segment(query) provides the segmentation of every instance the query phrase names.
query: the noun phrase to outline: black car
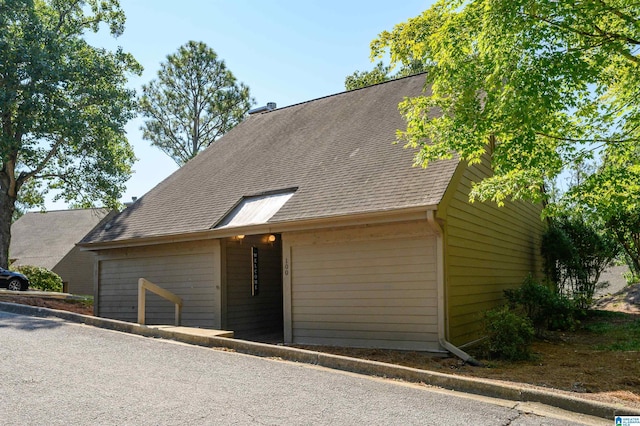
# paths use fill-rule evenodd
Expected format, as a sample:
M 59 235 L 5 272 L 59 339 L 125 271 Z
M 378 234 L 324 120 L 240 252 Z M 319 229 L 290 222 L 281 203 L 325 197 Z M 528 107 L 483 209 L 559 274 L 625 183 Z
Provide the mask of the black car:
M 24 275 L 20 273 L 7 270 L 7 269 L 0 268 L 0 286 L 14 291 L 24 291 L 28 289 L 29 283 L 28 278 Z

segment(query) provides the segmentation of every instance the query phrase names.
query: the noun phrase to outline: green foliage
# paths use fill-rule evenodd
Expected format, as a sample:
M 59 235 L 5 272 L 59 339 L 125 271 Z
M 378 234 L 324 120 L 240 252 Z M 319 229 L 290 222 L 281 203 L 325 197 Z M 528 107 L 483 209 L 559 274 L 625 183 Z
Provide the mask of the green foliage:
M 378 62 L 375 66 L 373 70 L 360 72 L 361 71 L 356 71 L 351 75 L 347 76 L 345 80 L 345 89 L 349 91 L 381 83 L 392 79 L 389 75 L 390 71 L 390 67 L 383 64 L 383 62 Z
M 529 359 L 531 357 L 530 346 L 533 340 L 534 334 L 534 328 L 529 318 L 518 314 L 510 310 L 508 306 L 504 306 L 486 312 L 484 319 L 484 329 L 488 339 L 487 348 L 491 356 L 512 361 Z
M 557 293 L 549 287 L 539 283 L 532 277 L 528 276 L 524 281 L 521 287 L 515 289 L 505 290 L 504 294 L 508 302 L 510 308 L 515 312 L 520 312 L 530 319 L 538 335 L 542 335 L 547 330 L 572 330 L 576 324 L 576 305 L 570 300 Z
M 25 275 L 29 280 L 30 288 L 44 291 L 61 292 L 63 288 L 63 282 L 60 276 L 53 272 L 45 268 L 36 266 L 24 265 L 15 268 L 15 270 Z
M 640 338 L 628 338 L 627 340 L 619 341 L 611 344 L 605 345 L 596 345 L 596 349 L 601 350 L 621 352 L 635 352 L 640 351 Z
M 55 190 L 54 200 L 74 202 L 79 206 L 88 206 L 97 201 L 116 208 L 135 157 L 123 127 L 135 114 L 135 92 L 125 87 L 128 73 L 141 73 L 141 68 L 130 55 L 120 50 L 113 52 L 91 46 L 83 38 L 86 31 L 96 31 L 105 23 L 115 37 L 123 32 L 125 18 L 117 0 L 83 0 L 70 2 L 49 0 L 2 0 L 0 4 L 0 148 L 0 266 L 7 266 L 11 219 L 18 198 L 28 204 L 41 204 L 48 190 Z
M 242 121 L 254 101 L 250 96 L 248 87 L 238 83 L 223 61 L 219 59 L 215 51 L 202 42 L 190 41 L 178 49 L 177 53 L 168 55 L 157 74 L 158 78 L 143 86 L 143 95 L 140 101 L 140 111 L 147 119 L 142 127 L 143 137 L 162 150 L 181 166 Z
M 509 197 L 539 200 L 544 179 L 556 176 L 564 166 L 588 157 L 592 147 L 583 144 L 597 143 L 613 159 L 633 158 L 633 167 L 611 163 L 612 170 L 630 178 L 640 176 L 637 152 L 632 153 L 640 134 L 640 101 L 637 96 L 640 79 L 638 68 L 640 61 L 634 50 L 640 39 L 640 5 L 630 0 L 621 0 L 613 5 L 603 2 L 553 2 L 545 0 L 440 0 L 419 16 L 397 25 L 391 32 L 384 31 L 372 43 L 372 57 L 379 57 L 388 51 L 393 64 L 419 60 L 431 68 L 426 79 L 432 86 L 433 96 L 409 99 L 400 106 L 408 122 L 407 130 L 400 135 L 409 145 L 420 149 L 416 162 L 425 165 L 454 151 L 467 161 L 476 163 L 487 150 L 491 139 L 497 142 L 491 145 L 495 174 L 474 188 L 473 197 L 500 202 Z M 432 119 L 428 112 L 435 107 L 444 113 Z
M 575 249 L 568 235 L 558 226 L 552 224 L 543 235 L 541 245 L 541 252 L 544 262 L 544 270 L 548 279 L 559 288 L 566 279 L 565 269 L 561 268 L 561 265 L 572 265 L 576 256 Z
M 493 174 L 472 187 L 470 200 L 491 200 L 501 205 L 508 199 L 543 201 L 547 198 L 545 183 L 553 180 L 568 167 L 601 157 L 603 163 L 591 171 L 560 200 L 580 209 L 591 222 L 600 217 L 610 229 L 616 229 L 612 220 L 619 212 L 629 216 L 640 210 L 640 58 L 640 3 L 630 0 L 581 2 L 536 0 L 440 0 L 422 14 L 379 34 L 370 46 L 373 59 L 390 54 L 391 65 L 419 61 L 427 68 L 426 82 L 431 85 L 431 94 L 407 99 L 399 105 L 407 123 L 407 129 L 399 133 L 399 140 L 416 150 L 415 163 L 422 166 L 455 154 L 470 164 L 478 163 L 486 155 L 491 161 Z M 638 243 L 626 231 L 618 238 L 638 255 Z M 546 214 L 556 213 L 555 202 L 550 202 Z M 443 113 L 434 117 L 433 110 Z
M 383 62 L 378 62 L 371 71 L 356 71 L 345 78 L 345 89 L 348 91 L 365 87 L 391 80 L 417 74 L 427 71 L 423 63 L 418 61 L 415 61 L 409 64 L 404 64 L 396 74 L 392 74 L 393 68 L 391 65 L 385 66 Z
M 23 215 L 32 208 L 44 205 L 44 195 L 39 192 L 38 187 L 38 181 L 31 179 L 33 180 L 26 181 L 21 188 L 14 206 L 14 212 L 12 218 L 12 223 L 19 219 Z
M 624 257 L 631 273 L 631 280 L 637 280 L 640 275 L 640 208 L 629 211 L 617 211 L 610 215 L 607 221 L 607 228 L 610 229 L 616 240 L 622 248 Z
M 625 280 L 627 285 L 632 285 L 636 283 L 640 282 L 640 277 L 629 270 L 628 272 L 624 272 L 622 275 Z
M 544 261 L 544 266 L 547 276 L 556 286 L 558 292 L 572 298 L 581 309 L 585 309 L 589 307 L 592 301 L 600 275 L 610 265 L 617 254 L 618 247 L 616 243 L 608 234 L 597 231 L 594 227 L 587 224 L 581 219 L 561 217 L 552 221 L 551 225 L 543 237 L 541 247 L 541 251 Z

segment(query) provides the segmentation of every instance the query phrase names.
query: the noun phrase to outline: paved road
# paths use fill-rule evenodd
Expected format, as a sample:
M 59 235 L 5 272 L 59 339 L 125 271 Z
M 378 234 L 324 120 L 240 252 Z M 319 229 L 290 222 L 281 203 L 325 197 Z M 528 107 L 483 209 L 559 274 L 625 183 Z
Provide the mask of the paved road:
M 0 403 L 0 424 L 5 425 L 210 425 L 229 424 L 290 425 L 298 424 L 369 425 L 558 425 L 582 424 L 579 418 L 565 419 L 523 413 L 511 402 L 504 406 L 473 398 L 420 386 L 334 371 L 311 366 L 255 357 L 130 335 L 52 319 L 35 318 L 0 312 Z

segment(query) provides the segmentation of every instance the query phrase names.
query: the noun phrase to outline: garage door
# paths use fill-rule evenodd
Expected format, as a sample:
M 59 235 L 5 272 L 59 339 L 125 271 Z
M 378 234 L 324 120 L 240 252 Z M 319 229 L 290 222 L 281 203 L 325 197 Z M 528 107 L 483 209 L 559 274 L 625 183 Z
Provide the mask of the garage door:
M 137 322 L 137 287 L 138 279 L 143 277 L 183 298 L 182 324 L 186 326 L 215 327 L 215 294 L 213 282 L 214 272 L 214 252 L 210 245 L 186 243 L 148 248 L 139 248 L 114 251 L 108 256 L 103 256 L 99 265 L 99 316 L 133 322 Z M 147 292 L 146 311 L 146 324 L 174 324 L 174 304 L 152 293 Z
M 417 237 L 370 239 L 309 244 L 291 243 L 291 305 L 292 339 L 297 343 L 421 350 L 437 350 L 437 299 L 435 257 L 435 239 L 431 234 Z

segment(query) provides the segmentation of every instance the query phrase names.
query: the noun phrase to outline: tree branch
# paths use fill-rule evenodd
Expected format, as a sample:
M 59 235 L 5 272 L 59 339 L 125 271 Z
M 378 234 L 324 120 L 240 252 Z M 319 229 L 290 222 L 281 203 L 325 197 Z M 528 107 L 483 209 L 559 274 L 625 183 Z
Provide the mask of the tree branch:
M 607 41 L 616 40 L 623 41 L 635 45 L 640 45 L 640 41 L 624 35 L 604 31 L 594 24 L 595 33 L 585 31 L 538 15 L 526 13 L 529 18 L 544 22 L 550 25 L 588 38 L 599 39 L 603 39 Z M 618 49 L 618 52 L 627 59 L 637 64 L 640 64 L 640 58 L 636 57 L 628 49 Z M 601 43 L 602 46 L 605 43 Z
M 624 13 L 620 10 L 613 7 L 608 4 L 603 0 L 597 0 L 597 2 L 601 4 L 603 8 L 617 16 L 621 19 L 629 23 L 634 25 L 638 23 L 638 19 L 630 15 L 628 15 Z
M 556 140 L 569 142 L 574 143 L 600 143 L 604 144 L 619 143 L 629 143 L 636 142 L 640 141 L 640 139 L 636 138 L 624 139 L 581 139 L 569 138 L 560 136 L 552 135 L 541 132 L 535 132 L 536 135 Z
M 71 1 L 68 8 L 60 11 L 57 27 L 56 25 L 55 29 L 55 33 L 59 33 L 62 27 L 65 23 L 66 22 L 66 18 L 71 11 L 72 10 L 78 5 L 79 1 L 80 0 L 73 0 L 75 1 Z
M 598 34 L 600 36 L 608 40 L 618 40 L 625 41 L 631 44 L 640 45 L 640 41 L 632 38 L 631 37 L 610 32 L 604 30 L 597 25 L 594 24 L 594 28 Z
M 18 178 L 19 182 L 21 186 L 24 182 L 35 176 L 46 167 L 49 162 L 57 153 L 59 148 L 63 142 L 63 138 L 58 138 L 45 157 L 36 168 L 29 172 L 22 172 Z

